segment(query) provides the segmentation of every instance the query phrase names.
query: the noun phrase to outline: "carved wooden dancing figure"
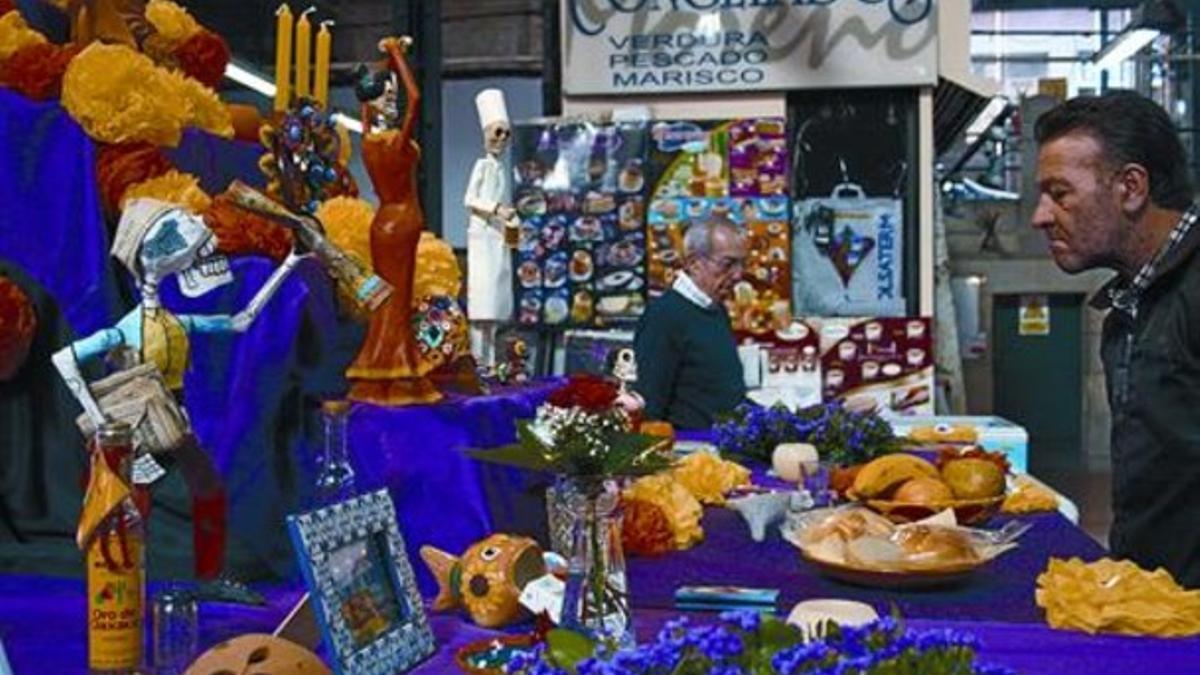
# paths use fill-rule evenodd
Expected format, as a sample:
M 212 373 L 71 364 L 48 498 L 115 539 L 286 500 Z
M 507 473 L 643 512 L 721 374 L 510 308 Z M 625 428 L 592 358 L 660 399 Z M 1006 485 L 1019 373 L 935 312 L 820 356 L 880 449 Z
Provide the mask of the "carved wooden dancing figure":
M 378 45 L 388 58 L 388 66 L 399 78 L 407 97 L 403 120 L 398 129 L 373 130 L 371 124 L 377 113 L 367 102 L 362 105 L 363 138 L 362 145 L 363 161 L 381 203 L 370 228 L 371 253 L 376 273 L 395 288 L 393 294 L 370 318 L 366 337 L 354 361 L 345 373 L 350 383 L 349 399 L 382 405 L 403 405 L 438 401 L 442 396 L 427 377 L 430 368 L 422 362 L 412 328 L 412 301 L 416 251 L 424 224 L 417 183 L 420 149 L 413 139 L 421 95 L 405 56 L 412 38 L 386 38 Z

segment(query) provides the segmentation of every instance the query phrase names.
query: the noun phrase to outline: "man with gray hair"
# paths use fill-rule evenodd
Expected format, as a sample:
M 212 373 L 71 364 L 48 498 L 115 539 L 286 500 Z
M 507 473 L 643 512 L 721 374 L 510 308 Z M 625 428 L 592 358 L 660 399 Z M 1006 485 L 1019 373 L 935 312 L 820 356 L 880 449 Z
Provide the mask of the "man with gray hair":
M 723 303 L 741 278 L 746 256 L 745 236 L 735 224 L 725 218 L 714 218 L 691 225 L 684 238 L 684 263 L 667 292 L 650 304 L 637 329 L 635 343 L 639 374 L 637 389 L 646 400 L 645 415 L 647 419 L 664 420 L 681 429 L 708 429 L 718 414 L 729 412 L 746 398 L 743 372 L 730 322 Z

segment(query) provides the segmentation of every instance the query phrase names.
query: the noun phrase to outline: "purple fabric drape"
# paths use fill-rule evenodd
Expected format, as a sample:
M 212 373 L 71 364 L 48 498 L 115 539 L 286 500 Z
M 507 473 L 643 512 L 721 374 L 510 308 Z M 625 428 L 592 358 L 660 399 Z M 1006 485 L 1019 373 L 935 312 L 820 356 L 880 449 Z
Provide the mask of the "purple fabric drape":
M 86 334 L 111 324 L 119 316 L 121 307 L 115 267 L 109 263 L 108 241 L 95 179 L 95 145 L 56 102 L 35 103 L 8 89 L 0 89 L 0 256 L 20 266 L 56 299 L 62 311 L 75 330 Z

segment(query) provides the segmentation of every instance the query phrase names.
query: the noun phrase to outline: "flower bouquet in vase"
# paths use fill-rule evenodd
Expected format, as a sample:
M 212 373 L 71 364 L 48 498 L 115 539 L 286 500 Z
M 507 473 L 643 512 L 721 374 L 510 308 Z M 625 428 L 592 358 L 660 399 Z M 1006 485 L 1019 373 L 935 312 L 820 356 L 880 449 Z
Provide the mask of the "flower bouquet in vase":
M 570 562 L 562 615 L 563 625 L 585 632 L 607 642 L 632 643 L 632 625 L 621 542 L 620 479 L 654 474 L 670 467 L 671 459 L 662 449 L 670 444 L 668 439 L 635 433 L 627 412 L 618 404 L 618 386 L 597 377 L 580 375 L 552 393 L 545 404 L 539 407 L 533 420 L 517 421 L 517 443 L 500 448 L 471 452 L 476 459 L 556 474 L 551 516 L 552 530 L 560 529 Z

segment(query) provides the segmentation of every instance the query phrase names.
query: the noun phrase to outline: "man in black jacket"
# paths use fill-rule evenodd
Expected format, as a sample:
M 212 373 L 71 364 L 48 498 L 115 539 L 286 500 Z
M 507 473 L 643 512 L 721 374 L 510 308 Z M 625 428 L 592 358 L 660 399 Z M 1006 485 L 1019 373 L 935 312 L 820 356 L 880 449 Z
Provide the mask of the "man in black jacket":
M 1148 569 L 1166 567 L 1184 587 L 1200 587 L 1200 252 L 1200 210 L 1195 203 L 1184 152 L 1170 119 L 1158 105 L 1132 92 L 1116 91 L 1097 97 L 1077 97 L 1048 112 L 1037 121 L 1039 201 L 1031 225 L 1045 233 L 1055 262 L 1069 274 L 1103 266 L 1118 273 L 1092 300 L 1093 307 L 1110 310 L 1104 322 L 1101 350 L 1112 417 L 1113 504 L 1114 520 L 1110 536 L 1111 551 Z

